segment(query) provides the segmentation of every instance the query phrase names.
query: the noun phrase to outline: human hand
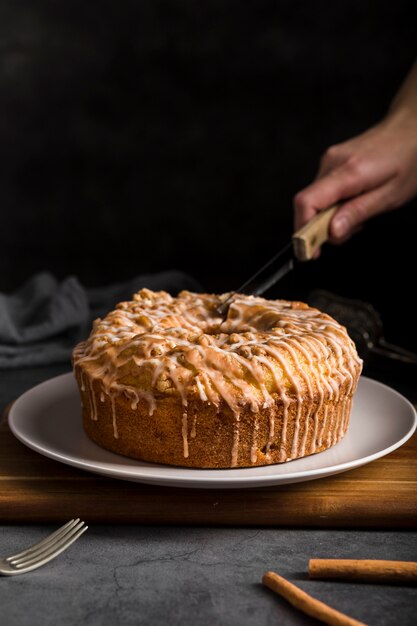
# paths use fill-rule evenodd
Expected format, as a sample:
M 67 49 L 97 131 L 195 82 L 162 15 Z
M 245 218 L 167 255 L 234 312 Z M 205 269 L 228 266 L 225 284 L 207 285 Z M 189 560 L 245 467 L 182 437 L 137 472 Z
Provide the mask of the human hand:
M 375 127 L 348 141 L 330 147 L 322 157 L 318 173 L 314 182 L 297 194 L 294 199 L 295 219 L 295 229 L 297 230 L 322 210 L 337 203 L 342 204 L 331 220 L 329 241 L 337 244 L 342 243 L 351 237 L 367 219 L 373 216 L 399 207 L 417 194 L 417 117 L 414 111 L 400 110 L 393 113 Z

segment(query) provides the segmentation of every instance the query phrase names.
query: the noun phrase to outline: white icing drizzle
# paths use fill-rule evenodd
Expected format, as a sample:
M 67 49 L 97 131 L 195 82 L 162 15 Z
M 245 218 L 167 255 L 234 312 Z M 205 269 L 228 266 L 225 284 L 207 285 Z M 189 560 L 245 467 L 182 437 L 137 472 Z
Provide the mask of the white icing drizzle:
M 318 353 L 314 346 L 304 337 L 299 337 L 297 342 L 293 339 L 287 339 L 287 341 L 302 353 L 308 364 L 310 369 L 312 379 L 316 382 L 316 389 L 318 389 L 320 398 L 319 403 L 319 408 L 323 400 L 323 391 L 320 378 L 320 373 L 314 366 L 313 361 L 308 351 L 303 345 L 303 341 L 307 344 L 313 354 L 317 358 Z M 305 451 L 309 427 L 309 420 L 314 407 L 314 395 L 309 376 L 306 380 L 308 392 L 309 405 L 306 412 L 304 434 L 300 448 L 297 454 L 301 456 L 305 456 Z M 313 439 L 313 446 L 314 444 L 314 437 Z M 316 417 L 317 415 L 317 409 L 316 410 Z
M 201 381 L 199 377 L 196 377 L 196 384 L 200 397 L 200 398 L 203 402 L 207 402 L 208 400 L 207 396 Z
M 286 392 L 285 384 L 278 387 L 281 391 L 284 411 L 283 418 L 283 422 L 281 442 L 279 460 L 283 461 L 287 460 L 286 449 L 287 439 L 287 429 L 289 413 L 288 410 L 291 402 Z M 275 360 L 281 365 L 283 372 L 288 379 L 290 384 L 297 394 L 297 402 L 299 406 L 297 410 L 297 421 L 299 418 L 299 413 L 301 409 L 300 400 L 302 400 L 299 393 L 299 387 L 289 368 L 286 360 L 282 357 L 280 352 L 274 348 L 269 347 L 264 349 L 275 358 Z
M 184 458 L 188 458 L 189 454 L 188 443 L 188 416 L 186 412 L 184 412 L 182 418 L 182 428 L 183 448 L 183 452 Z
M 331 393 L 331 387 L 327 383 L 322 373 L 320 366 L 314 369 L 314 363 L 308 351 L 304 350 L 303 343 L 307 344 L 318 364 L 322 356 L 322 352 L 317 349 L 314 339 L 304 337 L 299 337 L 300 343 L 299 347 L 302 351 L 311 368 L 311 370 L 314 374 L 316 379 L 316 388 L 319 394 L 319 401 L 314 413 L 314 421 L 313 434 L 311 438 L 311 445 L 309 450 L 309 454 L 313 454 L 317 448 L 317 437 L 319 422 L 319 417 L 324 401 L 324 390 L 327 386 Z M 303 441 L 303 452 L 304 452 L 308 433 L 307 424 Z
M 328 409 L 329 409 L 328 405 L 325 405 L 323 409 L 323 414 L 322 425 L 318 439 L 317 446 L 320 447 L 323 445 L 323 435 L 327 426 L 328 416 Z
M 304 305 L 280 300 L 270 301 L 250 296 L 235 295 L 224 322 L 217 313 L 217 307 L 228 294 L 221 296 L 181 292 L 176 299 L 164 292 L 152 292 L 144 288 L 129 302 L 123 302 L 103 319 L 95 320 L 90 338 L 76 347 L 73 354 L 74 368 L 79 374 L 80 389 L 90 395 L 91 419 L 97 419 L 97 409 L 92 380 L 100 380 L 103 390 L 99 396 L 102 403 L 110 395 L 114 437 L 118 438 L 115 398 L 121 395 L 127 396 L 132 410 L 143 414 L 142 398 L 147 402 L 150 417 L 157 410 L 159 398 L 178 396 L 183 410 L 179 429 L 185 459 L 190 455 L 189 438 L 197 439 L 195 412 L 190 433 L 188 429 L 188 409 L 193 401 L 210 405 L 233 421 L 233 439 L 230 452 L 231 466 L 243 461 L 240 443 L 241 416 L 243 411 L 253 414 L 252 442 L 246 463 L 257 463 L 259 445 L 270 460 L 272 450 L 278 448 L 278 460 L 283 461 L 313 452 L 331 441 L 323 442 L 324 433 L 334 432 L 334 440 L 340 440 L 347 426 L 354 389 L 362 364 L 344 328 L 330 317 Z M 268 417 L 269 425 L 266 441 L 259 442 L 259 418 L 263 410 Z M 328 410 L 327 399 L 333 403 L 334 409 Z M 289 421 L 294 436 L 289 440 Z M 277 415 L 283 427 L 276 428 Z
M 240 432 L 239 428 L 240 422 L 240 414 L 236 412 L 235 417 L 235 425 L 233 435 L 233 441 L 231 455 L 231 466 L 236 468 L 238 457 Z
M 95 395 L 93 385 L 93 379 L 91 379 L 90 382 L 90 392 L 91 412 L 91 418 L 93 421 L 97 421 L 98 417 L 97 416 L 97 408 Z
M 197 433 L 196 432 L 196 428 L 197 416 L 196 414 L 193 418 L 192 426 L 191 430 L 190 435 L 191 438 L 195 438 Z
M 114 437 L 117 439 L 118 437 L 118 433 L 116 417 L 115 401 L 115 397 L 113 393 L 111 396 L 112 420 Z
M 253 431 L 253 439 L 251 449 L 251 460 L 252 464 L 256 463 L 257 457 L 258 445 L 257 441 L 259 428 L 259 422 L 256 416 L 255 419 Z
M 269 433 L 267 442 L 265 450 L 265 454 L 268 459 L 270 456 L 270 450 L 274 440 L 275 430 L 275 414 L 273 409 L 269 413 Z M 274 381 L 277 390 L 281 389 L 281 384 L 277 376 L 277 371 L 269 360 L 263 356 L 258 356 L 258 361 L 266 366 L 270 372 Z M 284 391 L 281 395 L 285 414 L 287 411 L 289 402 Z
M 343 432 L 346 432 L 348 425 L 351 412 L 353 400 L 352 395 L 347 401 L 347 405 L 345 411 L 343 428 Z

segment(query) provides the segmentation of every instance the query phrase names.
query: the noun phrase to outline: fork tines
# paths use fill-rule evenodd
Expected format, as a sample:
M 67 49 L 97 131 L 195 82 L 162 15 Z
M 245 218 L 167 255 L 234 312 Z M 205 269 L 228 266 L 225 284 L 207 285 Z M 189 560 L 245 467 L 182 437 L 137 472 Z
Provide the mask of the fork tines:
M 2 561 L 6 564 L 13 570 L 7 573 L 22 573 L 41 566 L 57 556 L 67 548 L 83 534 L 88 528 L 83 521 L 78 518 L 71 520 L 43 540 L 23 551 L 8 557 Z

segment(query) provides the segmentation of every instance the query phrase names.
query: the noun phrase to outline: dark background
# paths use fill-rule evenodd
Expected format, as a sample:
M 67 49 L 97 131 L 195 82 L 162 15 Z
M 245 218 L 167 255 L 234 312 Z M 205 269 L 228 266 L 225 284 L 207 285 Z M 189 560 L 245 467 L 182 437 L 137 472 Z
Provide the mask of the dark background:
M 139 273 L 177 267 L 197 277 L 207 291 L 231 290 L 286 242 L 292 233 L 292 196 L 313 179 L 321 152 L 327 147 L 361 132 L 380 119 L 416 56 L 415 2 L 407 1 L 299 1 L 153 0 L 107 1 L 3 0 L 0 6 L 0 291 L 12 291 L 36 271 L 47 269 L 60 278 L 73 273 L 89 286 L 127 279 Z M 415 289 L 415 252 L 416 202 L 369 222 L 362 233 L 340 248 L 327 247 L 319 261 L 308 264 L 273 290 L 271 296 L 305 299 L 312 288 L 329 288 L 341 295 L 369 300 L 382 312 L 389 339 L 416 348 L 415 312 L 408 302 Z M 409 286 L 405 291 L 398 277 L 405 277 Z

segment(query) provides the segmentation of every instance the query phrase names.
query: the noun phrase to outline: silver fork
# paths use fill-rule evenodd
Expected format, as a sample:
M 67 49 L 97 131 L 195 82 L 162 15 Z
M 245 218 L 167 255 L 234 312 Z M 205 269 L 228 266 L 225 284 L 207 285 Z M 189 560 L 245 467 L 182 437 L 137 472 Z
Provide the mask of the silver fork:
M 77 518 L 71 520 L 44 539 L 23 551 L 0 560 L 0 574 L 8 576 L 22 574 L 40 567 L 56 557 L 65 550 L 83 534 L 88 528 L 83 521 Z

